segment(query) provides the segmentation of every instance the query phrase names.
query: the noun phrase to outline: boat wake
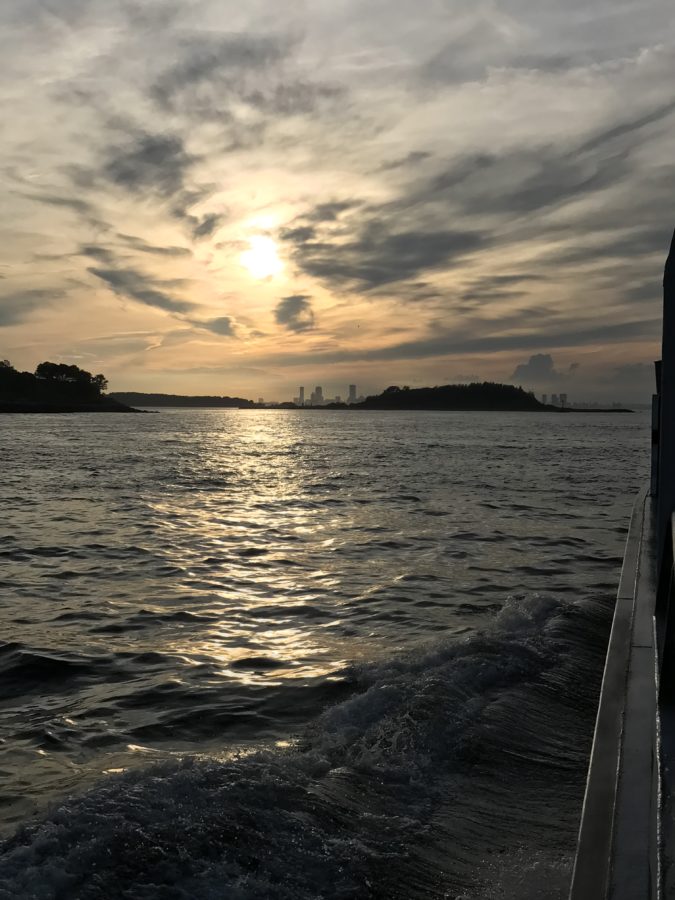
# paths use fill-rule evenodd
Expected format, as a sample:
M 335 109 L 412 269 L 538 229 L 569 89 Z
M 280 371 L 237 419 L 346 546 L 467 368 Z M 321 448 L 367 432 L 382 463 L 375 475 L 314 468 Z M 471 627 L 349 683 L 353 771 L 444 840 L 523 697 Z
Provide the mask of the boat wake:
M 563 898 L 568 887 L 612 604 L 605 596 L 573 602 L 544 597 L 511 597 L 482 633 L 464 639 L 440 640 L 402 658 L 348 669 L 343 675 L 350 685 L 349 698 L 325 710 L 288 749 L 265 749 L 224 762 L 189 759 L 110 777 L 84 796 L 63 802 L 39 824 L 23 827 L 0 848 L 0 897 L 4 900 L 79 898 L 83 900 L 185 898 L 242 900 L 308 898 Z

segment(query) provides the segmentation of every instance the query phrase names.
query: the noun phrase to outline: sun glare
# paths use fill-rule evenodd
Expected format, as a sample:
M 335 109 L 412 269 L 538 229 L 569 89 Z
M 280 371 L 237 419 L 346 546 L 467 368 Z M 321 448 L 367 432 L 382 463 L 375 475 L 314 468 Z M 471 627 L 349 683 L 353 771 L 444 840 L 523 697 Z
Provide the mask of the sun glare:
M 283 262 L 278 256 L 276 243 L 270 237 L 260 235 L 249 238 L 250 249 L 242 253 L 240 258 L 242 264 L 248 271 L 253 278 L 262 279 L 278 274 L 283 268 Z

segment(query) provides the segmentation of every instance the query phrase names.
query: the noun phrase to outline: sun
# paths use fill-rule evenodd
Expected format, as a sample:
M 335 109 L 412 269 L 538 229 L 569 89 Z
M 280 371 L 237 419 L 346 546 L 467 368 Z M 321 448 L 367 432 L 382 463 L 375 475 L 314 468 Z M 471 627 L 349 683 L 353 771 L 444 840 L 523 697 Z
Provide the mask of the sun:
M 271 237 L 260 235 L 249 237 L 250 248 L 241 254 L 240 261 L 254 279 L 264 279 L 276 275 L 283 269 L 284 265 L 278 254 L 276 243 Z

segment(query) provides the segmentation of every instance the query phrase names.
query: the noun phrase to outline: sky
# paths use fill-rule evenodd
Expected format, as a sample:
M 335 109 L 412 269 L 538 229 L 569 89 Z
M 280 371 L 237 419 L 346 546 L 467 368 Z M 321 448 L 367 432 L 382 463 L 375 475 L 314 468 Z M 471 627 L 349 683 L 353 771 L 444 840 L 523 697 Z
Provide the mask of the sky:
M 582 400 L 646 401 L 653 390 L 653 360 L 659 357 L 662 267 L 675 223 L 675 78 L 675 4 L 668 0 L 311 0 L 8 0 L 0 5 L 0 176 L 3 198 L 0 238 L 0 357 L 30 371 L 41 361 L 68 362 L 107 376 L 111 389 L 291 399 L 300 385 L 344 396 L 350 383 L 369 394 L 393 384 L 418 386 L 491 379 Z

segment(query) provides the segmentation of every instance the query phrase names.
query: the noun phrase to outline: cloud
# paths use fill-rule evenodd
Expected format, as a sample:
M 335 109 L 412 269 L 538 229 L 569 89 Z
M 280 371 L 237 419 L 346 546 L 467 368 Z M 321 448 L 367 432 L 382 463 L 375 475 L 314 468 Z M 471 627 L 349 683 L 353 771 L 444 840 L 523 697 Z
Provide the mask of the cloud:
M 234 325 L 234 320 L 230 317 L 224 316 L 204 321 L 193 321 L 193 324 L 210 331 L 215 334 L 222 336 L 234 337 L 236 333 Z
M 595 149 L 601 146 L 639 131 L 650 125 L 661 121 L 669 117 L 675 110 L 675 100 L 671 100 L 666 103 L 661 104 L 645 113 L 624 120 L 601 131 L 586 141 L 578 148 L 580 152 L 584 152 Z
M 118 233 L 117 237 L 134 250 L 145 253 L 155 255 L 171 257 L 187 257 L 191 256 L 191 251 L 187 248 L 176 246 L 160 246 L 152 244 L 137 236 L 122 233 Z
M 212 236 L 221 226 L 225 220 L 225 216 L 220 214 L 212 213 L 204 215 L 202 218 L 192 216 L 187 217 L 192 225 L 192 235 L 194 239 L 200 239 Z
M 221 91 L 232 91 L 238 87 L 238 94 L 245 85 L 246 74 L 266 70 L 289 55 L 294 42 L 288 38 L 247 34 L 229 35 L 203 33 L 186 36 L 181 40 L 177 51 L 178 61 L 165 69 L 150 88 L 151 95 L 161 107 L 168 111 L 191 109 L 195 111 L 202 108 L 206 98 L 209 106 L 213 105 L 216 87 Z
M 115 255 L 108 249 L 99 245 L 82 245 L 79 250 L 80 254 L 96 260 L 106 265 L 115 265 Z
M 107 159 L 102 166 L 102 173 L 109 182 L 130 192 L 149 191 L 161 197 L 166 198 L 174 196 L 184 190 L 186 173 L 192 166 L 195 160 L 186 150 L 182 139 L 177 135 L 145 133 L 141 132 L 131 136 L 125 143 L 109 149 Z
M 562 377 L 560 372 L 555 369 L 552 356 L 549 354 L 536 354 L 531 356 L 527 363 L 518 365 L 511 376 L 511 380 L 535 385 L 552 383 L 558 381 Z
M 106 284 L 118 295 L 138 302 L 145 305 L 174 313 L 187 313 L 193 308 L 194 304 L 175 297 L 165 289 L 167 283 L 160 282 L 132 268 L 104 268 L 92 267 L 87 270 Z
M 521 331 L 517 333 L 498 333 L 477 335 L 474 327 L 456 330 L 438 327 L 434 335 L 416 340 L 405 341 L 386 346 L 320 351 L 309 350 L 299 354 L 288 352 L 265 357 L 265 363 L 294 366 L 312 364 L 323 365 L 361 360 L 369 361 L 418 360 L 438 357 L 442 358 L 452 354 L 489 354 L 501 351 L 527 350 L 549 346 L 566 348 L 593 344 L 599 341 L 620 343 L 638 340 L 654 340 L 660 332 L 661 319 L 645 319 L 619 323 L 614 325 L 596 324 L 564 330 Z M 492 327 L 499 328 L 498 321 Z
M 336 288 L 354 288 L 364 292 L 416 278 L 421 274 L 447 267 L 486 244 L 486 236 L 473 231 L 435 230 L 397 230 L 397 223 L 373 216 L 355 224 L 353 233 L 344 238 L 342 230 L 337 233 L 326 232 L 314 240 L 297 227 L 280 232 L 280 238 L 294 244 L 293 259 L 303 272 Z M 316 210 L 305 218 L 316 221 Z
M 51 305 L 52 302 L 64 296 L 63 290 L 51 290 L 34 289 L 14 292 L 8 292 L 0 295 L 0 327 L 5 327 L 22 323 L 33 314 Z
M 275 309 L 275 318 L 277 322 L 293 332 L 302 332 L 314 328 L 314 314 L 310 303 L 311 298 L 305 295 L 292 295 L 282 299 Z
M 536 386 L 553 384 L 560 381 L 566 375 L 571 375 L 577 372 L 580 367 L 580 363 L 572 363 L 565 372 L 556 370 L 552 356 L 547 353 L 531 355 L 527 363 L 518 365 L 510 377 L 512 381 Z
M 287 33 L 261 35 L 254 33 L 225 34 L 197 32 L 182 37 L 173 50 L 177 61 L 164 69 L 149 87 L 149 95 L 164 113 L 178 114 L 200 122 L 208 120 L 217 121 L 229 137 L 229 150 L 260 144 L 274 119 L 314 113 L 319 103 L 337 101 L 345 94 L 342 86 L 304 77 L 292 57 L 299 44 L 297 36 Z
M 411 151 L 405 156 L 391 161 L 385 162 L 380 165 L 378 170 L 382 172 L 392 171 L 397 169 L 404 168 L 411 166 L 416 166 L 432 157 L 432 153 L 424 151 Z
M 543 281 L 540 274 L 523 273 L 518 274 L 488 275 L 473 279 L 467 288 L 460 295 L 460 303 L 457 308 L 464 310 L 471 310 L 482 305 L 486 302 L 498 300 L 512 300 L 527 296 L 527 291 L 523 289 L 529 284 Z

